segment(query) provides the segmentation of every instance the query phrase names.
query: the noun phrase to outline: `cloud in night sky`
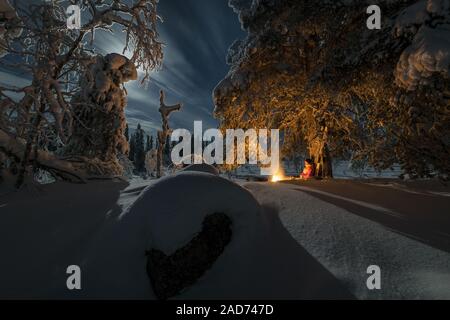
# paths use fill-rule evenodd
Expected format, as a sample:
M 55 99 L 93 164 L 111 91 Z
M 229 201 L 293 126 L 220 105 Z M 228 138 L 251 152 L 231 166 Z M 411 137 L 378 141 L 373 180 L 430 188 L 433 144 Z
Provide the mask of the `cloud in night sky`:
M 160 39 L 165 45 L 163 67 L 157 72 L 152 73 L 152 81 L 147 89 L 141 87 L 138 81 L 126 84 L 128 95 L 128 105 L 126 113 L 130 127 L 135 127 L 139 121 L 146 131 L 154 131 L 160 127 L 159 102 L 159 89 L 166 90 L 166 100 L 167 104 L 183 103 L 182 112 L 171 114 L 171 126 L 175 128 L 183 128 L 192 129 L 194 120 L 202 120 L 205 128 L 218 126 L 212 115 L 213 111 L 212 90 L 229 71 L 225 61 L 228 48 L 237 38 L 244 38 L 244 33 L 240 27 L 238 17 L 228 5 L 228 0 L 159 0 L 158 11 L 164 21 L 159 26 Z M 124 42 L 123 35 L 100 32 L 96 37 L 96 45 L 102 53 L 113 52 L 121 52 Z
M 151 73 L 152 80 L 147 89 L 140 86 L 139 80 L 126 84 L 128 95 L 128 106 L 126 110 L 127 120 L 132 128 L 141 123 L 144 129 L 153 134 L 160 127 L 159 102 L 159 89 L 166 90 L 166 104 L 184 103 L 182 112 L 171 114 L 171 127 L 192 129 L 194 120 L 202 120 L 205 128 L 218 126 L 212 115 L 214 109 L 212 97 L 212 90 L 229 71 L 225 61 L 228 48 L 237 38 L 244 38 L 244 33 L 240 27 L 238 17 L 228 5 L 228 0 L 159 0 L 158 13 L 165 21 L 159 25 L 160 40 L 165 44 L 163 65 L 160 71 Z M 98 52 L 104 54 L 114 52 L 121 53 L 124 45 L 124 35 L 120 33 L 111 34 L 101 31 L 96 33 L 95 44 Z M 16 82 L 18 76 L 2 72 L 0 82 Z

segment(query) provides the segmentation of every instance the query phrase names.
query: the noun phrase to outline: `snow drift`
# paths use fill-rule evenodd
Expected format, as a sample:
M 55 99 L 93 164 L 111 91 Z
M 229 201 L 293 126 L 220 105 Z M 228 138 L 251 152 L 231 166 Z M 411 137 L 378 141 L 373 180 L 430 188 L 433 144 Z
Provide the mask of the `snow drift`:
M 88 256 L 86 290 L 88 298 L 155 298 L 146 271 L 146 250 L 157 249 L 168 255 L 173 254 L 176 250 L 184 246 L 200 231 L 205 217 L 216 212 L 225 213 L 232 221 L 232 239 L 222 254 L 208 271 L 193 285 L 185 290 L 175 298 L 204 299 L 246 299 L 351 298 L 350 294 L 342 287 L 338 281 L 293 240 L 280 223 L 276 211 L 266 207 L 261 207 L 251 193 L 240 186 L 226 179 L 208 173 L 194 172 L 182 172 L 175 175 L 164 178 L 145 189 L 132 206 L 123 214 L 114 225 L 104 230 Z

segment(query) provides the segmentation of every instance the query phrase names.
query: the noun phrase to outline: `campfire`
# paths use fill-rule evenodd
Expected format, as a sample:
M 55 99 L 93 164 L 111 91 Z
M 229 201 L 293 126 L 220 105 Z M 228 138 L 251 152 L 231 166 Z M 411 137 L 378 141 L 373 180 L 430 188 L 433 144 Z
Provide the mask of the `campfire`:
M 283 170 L 279 169 L 276 173 L 272 175 L 271 182 L 275 183 L 281 181 L 289 179 L 284 175 L 284 174 Z

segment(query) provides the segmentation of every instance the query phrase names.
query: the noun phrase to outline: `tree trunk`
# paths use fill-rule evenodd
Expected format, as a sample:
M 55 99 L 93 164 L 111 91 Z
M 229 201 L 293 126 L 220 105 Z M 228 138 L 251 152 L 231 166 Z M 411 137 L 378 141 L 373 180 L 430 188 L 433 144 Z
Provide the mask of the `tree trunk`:
M 319 178 L 333 178 L 332 161 L 329 151 L 328 147 L 325 143 L 323 147 L 321 150 L 315 157 L 317 159 L 313 159 L 313 160 L 316 165 L 315 176 Z
M 34 120 L 32 126 L 29 130 L 27 137 L 27 141 L 23 157 L 21 162 L 19 171 L 15 186 L 16 188 L 20 188 L 24 182 L 28 166 L 29 168 L 31 155 L 33 151 L 33 148 L 37 148 L 37 138 L 39 133 L 39 129 L 42 121 L 42 115 L 45 110 L 45 105 L 41 102 L 39 102 L 39 106 L 38 111 Z M 29 117 L 30 109 L 31 106 L 27 106 L 27 117 Z M 37 92 L 34 93 L 37 94 Z
M 313 161 L 315 170 L 314 174 L 316 178 L 333 178 L 332 161 L 331 156 L 325 139 L 326 133 L 322 139 L 316 138 L 311 142 L 309 147 L 310 157 Z
M 28 142 L 23 139 L 18 139 L 0 128 L 0 151 L 6 154 L 7 156 L 12 157 L 18 162 L 22 163 L 28 163 L 35 162 L 36 166 L 44 169 L 66 180 L 74 182 L 85 182 L 85 178 L 89 176 L 84 172 L 82 167 L 78 168 L 76 167 L 77 163 L 73 163 L 56 157 L 43 150 L 37 150 L 34 152 L 27 152 Z M 24 161 L 24 156 L 28 157 L 28 161 Z
M 158 132 L 158 140 L 159 142 L 157 156 L 157 178 L 162 177 L 163 153 L 166 143 L 167 139 L 169 136 L 171 131 L 169 127 L 169 123 L 168 120 L 171 113 L 180 110 L 182 106 L 181 104 L 171 105 L 173 106 L 167 106 L 164 101 L 165 97 L 164 93 L 161 89 L 160 94 L 160 106 L 159 111 L 161 115 L 162 119 L 162 130 Z

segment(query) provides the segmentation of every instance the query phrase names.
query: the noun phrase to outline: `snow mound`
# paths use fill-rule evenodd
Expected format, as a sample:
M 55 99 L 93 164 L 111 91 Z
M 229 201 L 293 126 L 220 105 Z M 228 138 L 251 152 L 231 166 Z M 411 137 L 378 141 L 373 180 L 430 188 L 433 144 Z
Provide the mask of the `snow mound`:
M 238 243 L 251 241 L 258 226 L 262 225 L 261 208 L 251 193 L 234 183 L 226 179 L 206 173 L 198 172 L 183 172 L 166 178 L 146 189 L 130 209 L 128 215 L 136 215 L 145 214 L 145 220 L 149 237 L 148 242 L 148 248 L 157 249 L 169 255 L 185 245 L 201 230 L 204 219 L 209 215 L 215 213 L 223 213 L 231 218 L 233 226 L 233 241 Z M 233 198 L 233 202 L 228 201 Z
M 260 206 L 251 193 L 231 181 L 208 173 L 196 172 L 182 172 L 163 178 L 144 189 L 140 195 L 130 207 L 118 217 L 117 221 L 104 228 L 97 236 L 86 259 L 86 265 L 82 268 L 86 270 L 85 291 L 89 298 L 156 299 L 146 271 L 147 258 L 145 253 L 152 249 L 162 251 L 165 255 L 170 255 L 191 241 L 201 230 L 205 217 L 214 213 L 223 213 L 231 218 L 233 229 L 232 242 L 229 246 L 234 258 L 244 255 L 248 245 L 257 246 L 257 234 L 263 224 Z M 204 299 L 209 295 L 201 295 Z M 232 198 L 233 202 L 228 201 Z
M 184 289 L 175 299 L 274 299 L 351 298 L 347 290 L 324 268 L 297 244 L 280 222 L 277 211 L 268 207 L 262 207 L 249 191 L 229 180 L 208 173 L 187 171 L 163 178 L 145 189 L 138 198 L 119 218 L 115 225 L 98 235 L 98 243 L 93 246 L 87 261 L 84 293 L 90 298 L 129 298 L 156 299 L 146 268 L 147 261 L 146 254 L 152 249 L 160 251 L 169 256 L 185 246 L 202 231 L 202 224 L 207 216 L 216 213 L 222 213 L 231 219 L 231 240 L 208 270 L 190 286 Z
M 211 165 L 209 165 L 204 163 L 202 164 L 194 164 L 190 165 L 185 168 L 182 169 L 183 172 L 191 171 L 196 172 L 200 172 L 209 173 L 218 176 L 220 173 L 218 169 Z
M 248 190 L 226 179 L 206 173 L 196 172 L 183 172 L 167 178 L 146 189 L 130 210 L 129 215 L 146 213 L 146 221 L 149 238 L 148 248 L 157 249 L 169 255 L 190 242 L 202 229 L 202 223 L 208 215 L 215 213 L 224 213 L 232 220 L 232 234 L 230 242 L 209 270 L 190 287 L 175 298 L 188 299 L 260 299 L 339 298 L 347 298 L 352 297 L 332 275 L 313 259 L 309 255 L 304 249 L 298 246 L 280 222 L 277 212 L 269 207 L 262 207 Z

